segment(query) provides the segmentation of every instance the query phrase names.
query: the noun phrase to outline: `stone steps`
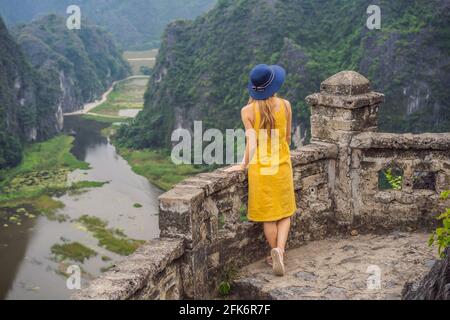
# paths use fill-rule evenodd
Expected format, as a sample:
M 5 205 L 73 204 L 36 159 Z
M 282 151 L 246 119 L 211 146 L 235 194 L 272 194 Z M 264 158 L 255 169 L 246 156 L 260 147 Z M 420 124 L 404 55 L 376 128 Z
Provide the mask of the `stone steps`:
M 296 249 L 288 250 L 286 260 L 286 274 L 283 278 L 274 276 L 269 266 L 262 260 L 243 268 L 233 287 L 234 299 L 290 299 L 294 300 L 317 299 L 400 299 L 402 290 L 405 283 L 424 276 L 430 269 L 437 258 L 436 249 L 428 247 L 427 242 L 429 237 L 429 233 L 406 233 L 396 232 L 386 235 L 360 235 L 348 238 L 332 238 L 320 241 L 314 241 Z M 368 279 L 372 279 L 377 270 L 381 271 L 380 288 L 368 289 Z

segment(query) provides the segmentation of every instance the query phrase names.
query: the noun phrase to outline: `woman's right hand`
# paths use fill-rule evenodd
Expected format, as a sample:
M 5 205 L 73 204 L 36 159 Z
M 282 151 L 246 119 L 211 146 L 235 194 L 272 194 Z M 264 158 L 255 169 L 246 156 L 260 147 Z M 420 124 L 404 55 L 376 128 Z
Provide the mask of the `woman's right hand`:
M 235 165 L 225 169 L 224 171 L 227 172 L 233 172 L 240 171 L 244 171 L 245 169 L 244 165 L 240 164 L 239 165 Z

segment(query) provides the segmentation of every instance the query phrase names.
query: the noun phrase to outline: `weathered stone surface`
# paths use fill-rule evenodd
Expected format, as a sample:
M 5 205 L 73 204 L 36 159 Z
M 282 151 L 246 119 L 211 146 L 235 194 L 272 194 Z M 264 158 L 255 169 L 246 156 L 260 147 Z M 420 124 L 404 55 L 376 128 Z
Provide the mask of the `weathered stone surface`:
M 203 189 L 197 187 L 183 186 L 178 186 L 159 196 L 159 225 L 162 237 L 181 237 L 189 242 L 196 241 L 196 234 L 192 233 L 193 227 L 193 221 L 196 214 L 200 211 L 199 209 L 205 196 L 205 193 Z
M 199 174 L 194 177 L 186 179 L 177 185 L 181 187 L 186 186 L 193 186 L 198 187 L 204 189 L 206 197 L 214 193 L 224 189 L 231 185 L 241 183 L 246 180 L 246 173 L 242 172 L 238 172 L 228 173 L 223 170 L 225 169 L 220 169 L 213 172 Z
M 336 145 L 328 143 L 324 143 L 318 142 L 320 143 L 314 143 L 304 146 L 303 146 L 296 150 L 291 151 L 291 159 L 293 167 L 308 164 L 319 160 L 326 159 L 334 159 L 337 157 L 338 149 Z
M 369 92 L 370 88 L 370 83 L 368 79 L 358 73 L 354 71 L 342 71 L 330 77 L 323 82 L 320 86 L 320 91 L 325 92 L 331 94 L 344 95 L 348 96 L 360 94 Z
M 407 300 L 450 300 L 450 248 L 447 248 L 445 252 L 446 256 L 442 259 L 435 262 L 431 270 L 421 279 L 415 281 L 411 281 L 406 283 L 402 293 L 402 299 Z
M 244 268 L 235 283 L 236 298 L 245 299 L 331 299 L 335 300 L 350 299 L 400 299 L 402 288 L 405 282 L 419 275 L 423 275 L 430 270 L 429 262 L 435 259 L 434 249 L 427 246 L 428 233 L 394 233 L 382 236 L 366 235 L 361 235 L 349 238 L 332 238 L 325 240 L 311 242 L 299 248 L 286 251 L 286 268 L 287 274 L 282 278 L 274 276 L 271 269 L 263 261 L 259 261 Z M 381 289 L 367 287 L 368 280 L 371 275 L 370 266 L 377 266 L 381 272 Z
M 422 150 L 420 149 L 443 150 L 450 152 L 450 133 L 432 133 L 414 134 L 408 133 L 404 134 L 384 133 L 374 133 L 364 132 L 353 137 L 351 144 L 351 148 L 368 149 L 372 148 L 375 149 L 402 149 L 406 150 L 411 149 Z
M 370 84 L 369 80 L 360 74 L 356 72 L 352 71 L 341 71 L 322 82 L 321 87 L 321 92 L 324 93 L 339 95 L 355 95 L 367 93 L 370 91 Z
M 141 247 L 133 254 L 112 269 L 106 272 L 99 278 L 92 281 L 88 288 L 82 290 L 73 295 L 72 299 L 81 300 L 89 299 L 98 300 L 121 300 L 137 298 L 140 296 L 152 295 L 150 293 L 159 292 L 152 298 L 156 299 L 166 295 L 167 290 L 176 291 L 180 292 L 179 297 L 181 296 L 181 288 L 172 288 L 167 286 L 163 286 L 164 282 L 158 281 L 157 276 L 163 272 L 166 278 L 171 275 L 173 279 L 179 277 L 176 264 L 176 260 L 182 256 L 184 252 L 183 240 L 174 239 L 156 239 L 149 242 Z M 167 271 L 171 268 L 171 272 Z
M 345 119 L 349 121 L 348 112 L 340 109 L 346 109 L 350 110 L 370 106 L 378 106 L 384 102 L 384 95 L 376 92 L 365 93 L 365 94 L 346 96 L 323 93 L 315 93 L 306 97 L 305 100 L 309 105 L 317 109 L 312 112 L 312 114 L 316 114 L 320 112 L 325 116 L 333 115 Z M 323 111 L 323 109 L 330 109 L 327 111 Z

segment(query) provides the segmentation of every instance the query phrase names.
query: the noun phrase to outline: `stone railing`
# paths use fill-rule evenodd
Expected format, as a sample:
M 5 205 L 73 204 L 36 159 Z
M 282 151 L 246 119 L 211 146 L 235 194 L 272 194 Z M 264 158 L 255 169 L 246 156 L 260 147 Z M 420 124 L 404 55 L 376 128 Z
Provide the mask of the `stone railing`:
M 181 258 L 184 253 L 184 248 L 183 241 L 178 239 L 157 239 L 151 241 L 140 247 L 137 251 L 111 270 L 104 273 L 101 277 L 91 281 L 88 288 L 78 292 L 71 297 L 74 299 L 116 300 L 149 299 L 179 299 L 183 297 L 183 291 L 181 281 Z
M 288 247 L 296 247 L 307 241 L 322 239 L 340 233 L 346 234 L 354 229 L 364 232 L 379 232 L 402 228 L 424 228 L 432 225 L 434 215 L 439 212 L 438 197 L 440 191 L 450 187 L 450 133 L 421 135 L 376 133 L 378 109 L 383 101 L 383 94 L 369 91 L 369 80 L 354 72 L 342 72 L 322 82 L 321 91 L 306 98 L 311 107 L 311 121 L 312 143 L 291 152 L 297 206 L 298 210 L 293 217 Z M 126 260 L 91 283 L 89 287 L 77 293 L 73 298 L 80 299 L 172 299 L 187 298 L 201 299 L 215 297 L 219 283 L 238 268 L 264 256 L 268 251 L 260 225 L 246 221 L 247 186 L 246 173 L 226 173 L 222 169 L 214 172 L 199 174 L 180 183 L 159 197 L 161 238 L 151 241 Z M 403 170 L 403 178 L 398 189 L 380 190 L 380 172 L 391 166 Z
M 402 228 L 408 230 L 421 228 L 435 225 L 434 213 L 444 212 L 444 205 L 450 206 L 448 200 L 446 203 L 439 201 L 439 196 L 442 191 L 450 188 L 450 134 L 446 133 L 438 134 L 400 134 L 378 133 L 361 133 L 353 138 L 351 145 L 351 153 L 352 163 L 351 167 L 352 187 L 351 191 L 353 224 L 368 231 L 385 229 Z M 383 190 L 379 188 L 380 175 L 387 168 L 394 168 L 401 171 L 403 177 L 398 190 L 394 189 Z

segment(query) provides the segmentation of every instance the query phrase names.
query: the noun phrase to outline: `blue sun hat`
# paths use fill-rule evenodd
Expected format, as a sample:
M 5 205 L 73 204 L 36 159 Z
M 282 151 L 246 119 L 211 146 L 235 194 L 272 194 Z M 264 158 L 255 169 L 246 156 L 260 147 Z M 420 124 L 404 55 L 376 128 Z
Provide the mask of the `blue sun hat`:
M 250 81 L 248 85 L 248 89 L 250 96 L 254 99 L 259 100 L 263 100 L 267 99 L 272 96 L 281 89 L 286 77 L 286 72 L 281 66 L 275 65 L 270 66 L 265 64 L 259 64 L 254 67 L 250 73 Z

